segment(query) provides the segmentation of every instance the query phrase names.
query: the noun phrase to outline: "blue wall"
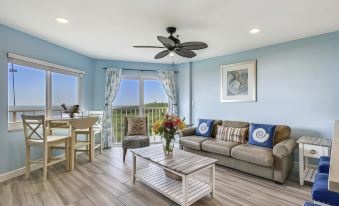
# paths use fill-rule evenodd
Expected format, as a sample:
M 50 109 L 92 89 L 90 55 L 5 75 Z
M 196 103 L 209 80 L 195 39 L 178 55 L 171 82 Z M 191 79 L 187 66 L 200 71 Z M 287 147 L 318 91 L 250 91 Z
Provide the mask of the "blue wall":
M 192 109 L 192 120 L 195 124 L 197 119 L 203 117 L 233 120 L 238 120 L 276 124 L 286 124 L 292 126 L 293 136 L 308 135 L 327 137 L 332 136 L 333 121 L 339 118 L 339 90 L 337 89 L 339 80 L 339 32 L 332 33 L 248 51 L 195 62 L 176 65 L 178 72 L 177 79 L 179 107 L 182 116 L 189 117 L 191 107 L 190 94 L 195 103 Z M 95 60 L 61 47 L 7 27 L 0 24 L 0 64 L 1 68 L 0 83 L 0 94 L 2 98 L 0 102 L 0 174 L 23 167 L 25 157 L 24 138 L 22 132 L 7 132 L 7 52 L 15 53 L 49 62 L 80 69 L 86 72 L 84 83 L 84 103 L 87 108 L 96 109 L 102 109 L 104 104 L 105 70 L 100 69 L 106 67 L 140 69 L 165 70 L 173 69 L 171 65 L 121 61 Z M 257 58 L 257 91 L 258 101 L 245 103 L 223 103 L 219 102 L 220 84 L 220 65 L 243 61 Z M 192 79 L 192 88 L 190 83 Z
M 139 62 L 118 61 L 112 60 L 95 60 L 95 66 L 93 90 L 93 109 L 96 110 L 102 110 L 104 106 L 105 79 L 106 77 L 105 73 L 107 71 L 101 68 L 104 68 L 110 67 L 113 68 L 133 69 L 140 70 L 172 70 L 176 67 L 173 68 L 172 65 L 168 64 L 159 64 Z M 154 75 L 154 72 L 125 71 L 121 74 L 126 75 L 136 75 L 134 74 L 141 75 Z
M 22 131 L 16 132 L 7 132 L 7 104 L 8 100 L 7 81 L 8 72 L 7 65 L 7 53 L 10 52 L 33 58 L 82 70 L 86 72 L 84 80 L 83 102 L 81 104 L 90 109 L 102 109 L 104 104 L 105 76 L 105 70 L 100 69 L 106 67 L 138 69 L 143 69 L 160 70 L 164 69 L 169 70 L 174 68 L 168 64 L 157 64 L 136 62 L 101 60 L 96 60 L 48 42 L 35 37 L 7 27 L 0 24 L 0 64 L 1 68 L 0 83 L 0 95 L 2 98 L 0 102 L 0 174 L 20 168 L 24 166 L 25 158 L 24 136 Z M 40 151 L 35 150 L 32 155 L 32 159 L 40 157 Z M 128 72 L 126 74 L 134 74 Z M 141 74 L 139 71 L 135 73 Z
M 7 104 L 8 100 L 7 81 L 8 74 L 7 63 L 7 52 L 10 52 L 41 60 L 66 66 L 79 69 L 85 71 L 86 73 L 84 80 L 83 104 L 89 108 L 92 106 L 92 85 L 94 61 L 87 57 L 53 44 L 34 37 L 7 27 L 0 24 L 0 65 L 1 69 L 0 82 L 0 94 L 1 98 L 0 105 L 0 168 L 0 174 L 23 167 L 25 160 L 25 152 L 23 132 L 7 132 Z M 38 157 L 38 153 L 34 152 L 33 157 Z
M 292 136 L 309 135 L 324 137 L 331 137 L 335 118 L 339 120 L 339 32 L 335 32 L 318 36 L 233 54 L 222 56 L 200 61 L 192 62 L 192 83 L 193 113 L 193 122 L 196 123 L 198 118 L 211 118 L 227 120 L 235 120 L 262 123 L 277 124 L 285 124 L 292 127 Z M 257 102 L 233 103 L 220 103 L 220 66 L 243 61 L 257 59 Z M 187 109 L 191 105 L 181 99 L 188 95 L 185 82 L 190 77 L 186 76 L 180 78 L 178 84 L 182 86 L 179 91 L 179 96 L 181 100 L 181 115 L 187 115 Z M 180 64 L 177 69 L 188 70 L 187 64 Z M 181 74 L 189 74 L 181 71 Z

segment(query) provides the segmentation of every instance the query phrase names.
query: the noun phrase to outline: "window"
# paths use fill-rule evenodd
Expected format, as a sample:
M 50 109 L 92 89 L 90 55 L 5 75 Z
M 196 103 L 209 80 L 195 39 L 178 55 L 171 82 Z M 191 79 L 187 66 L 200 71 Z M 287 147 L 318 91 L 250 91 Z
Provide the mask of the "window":
M 14 64 L 12 69 L 12 64 L 8 63 L 8 103 L 9 109 L 8 122 L 10 123 L 21 122 L 21 113 L 30 114 L 45 114 L 46 94 L 46 78 L 45 71 L 37 69 L 19 65 Z
M 153 135 L 151 131 L 151 125 L 156 121 L 162 119 L 164 115 L 168 109 L 168 98 L 160 81 L 161 80 L 151 77 L 124 77 L 121 81 L 118 93 L 113 103 L 113 127 L 114 131 L 115 143 L 120 143 L 123 135 L 124 121 L 125 116 L 146 116 L 148 120 L 148 131 L 149 135 Z M 151 141 L 155 141 L 155 138 L 151 138 Z
M 78 78 L 73 76 L 57 73 L 52 73 L 52 115 L 55 116 L 59 114 L 60 114 L 60 105 L 62 104 L 69 105 L 73 105 L 78 104 L 78 95 L 77 80 Z
M 19 56 L 19 58 L 9 58 L 8 69 L 8 130 L 15 130 L 22 129 L 21 116 L 23 114 L 29 114 L 33 115 L 44 114 L 48 116 L 55 116 L 60 115 L 61 108 L 61 104 L 65 103 L 67 106 L 77 104 L 79 103 L 79 82 L 82 77 L 73 71 L 75 70 L 68 70 L 62 67 L 62 70 L 51 66 L 51 65 L 45 66 L 49 63 L 39 61 L 39 60 L 29 59 L 29 61 L 23 57 Z M 33 61 L 38 61 L 37 64 Z

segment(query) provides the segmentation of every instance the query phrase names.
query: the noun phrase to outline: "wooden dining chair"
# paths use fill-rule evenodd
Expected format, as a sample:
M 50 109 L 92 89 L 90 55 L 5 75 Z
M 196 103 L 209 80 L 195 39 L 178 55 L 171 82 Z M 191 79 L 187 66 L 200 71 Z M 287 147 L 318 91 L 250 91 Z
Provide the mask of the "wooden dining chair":
M 54 164 L 58 163 L 62 161 L 66 161 L 65 163 L 67 172 L 69 169 L 69 152 L 70 136 L 63 136 L 49 135 L 46 125 L 45 116 L 43 115 L 21 115 L 22 119 L 24 130 L 26 150 L 26 178 L 29 178 L 30 174 L 30 167 L 32 163 L 37 163 L 42 164 L 43 168 L 43 181 L 46 181 L 47 177 L 47 167 Z M 52 157 L 48 153 L 52 151 L 47 148 L 55 145 L 59 145 L 64 143 L 65 156 L 60 158 Z M 42 160 L 38 160 L 34 161 L 31 160 L 31 147 L 42 147 L 43 155 Z
M 94 151 L 95 142 L 94 139 L 95 139 L 94 132 L 93 128 L 96 123 L 98 118 L 96 117 L 90 117 L 73 121 L 72 120 L 69 124 L 71 133 L 71 137 L 75 137 L 71 139 L 71 148 L 74 148 L 74 150 L 69 152 L 71 152 L 74 159 L 74 161 L 71 161 L 75 163 L 76 155 L 77 151 L 84 151 L 88 152 L 90 162 L 91 161 L 92 161 L 94 157 L 94 153 L 91 151 Z M 83 131 L 84 130 L 88 130 L 88 135 L 87 139 L 83 140 L 78 139 L 79 131 Z
M 103 148 L 103 140 L 102 129 L 103 111 L 89 111 L 88 114 L 89 117 L 96 117 L 97 119 L 93 127 L 94 137 L 95 139 L 99 133 L 100 137 L 99 135 L 99 144 L 94 145 L 94 149 L 96 149 L 100 148 L 100 154 L 102 154 Z M 81 134 L 86 136 L 86 140 L 89 141 L 89 129 L 85 129 L 81 130 L 82 129 L 76 129 L 75 132 L 76 136 Z M 87 145 L 86 149 L 89 150 L 88 146 Z M 95 142 L 95 140 L 93 141 Z

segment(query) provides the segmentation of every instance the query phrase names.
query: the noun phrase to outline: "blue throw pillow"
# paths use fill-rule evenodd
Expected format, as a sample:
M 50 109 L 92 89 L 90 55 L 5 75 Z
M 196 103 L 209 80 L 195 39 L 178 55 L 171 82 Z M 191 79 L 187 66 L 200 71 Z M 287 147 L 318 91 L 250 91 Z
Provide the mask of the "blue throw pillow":
M 258 124 L 251 123 L 249 131 L 249 144 L 254 145 L 270 148 L 273 148 L 275 131 L 276 125 Z
M 211 137 L 214 121 L 215 120 L 205 119 L 199 119 L 199 123 L 197 128 L 196 131 L 196 135 L 199 136 L 207 137 Z

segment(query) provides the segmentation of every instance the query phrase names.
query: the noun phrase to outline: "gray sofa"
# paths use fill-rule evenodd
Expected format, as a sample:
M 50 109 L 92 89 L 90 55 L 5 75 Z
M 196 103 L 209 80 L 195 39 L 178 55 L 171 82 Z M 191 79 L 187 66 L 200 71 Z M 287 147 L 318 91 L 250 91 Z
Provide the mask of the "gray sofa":
M 216 120 L 213 127 L 211 138 L 196 136 L 195 133 L 196 128 L 193 127 L 184 129 L 179 140 L 180 149 L 205 156 L 217 159 L 217 164 L 236 169 L 248 173 L 272 180 L 279 183 L 283 183 L 294 165 L 293 152 L 297 145 L 296 140 L 290 137 L 291 130 L 288 126 L 282 125 L 277 125 L 274 140 L 274 147 L 273 149 L 247 144 L 242 144 L 235 142 L 215 139 L 217 131 L 217 125 L 240 128 L 248 128 L 251 123 L 245 122 Z

